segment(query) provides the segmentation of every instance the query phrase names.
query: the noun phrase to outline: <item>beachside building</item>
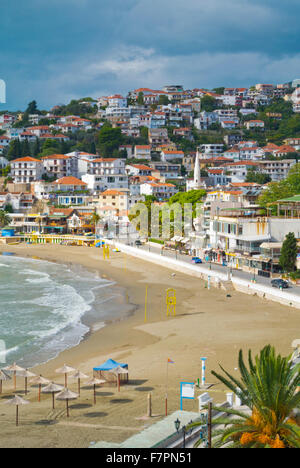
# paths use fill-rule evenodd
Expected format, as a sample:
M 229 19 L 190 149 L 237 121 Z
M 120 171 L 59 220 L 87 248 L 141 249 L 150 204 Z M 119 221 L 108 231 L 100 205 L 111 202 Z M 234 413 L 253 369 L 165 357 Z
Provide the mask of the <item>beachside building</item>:
M 126 190 L 107 190 L 100 194 L 98 200 L 97 207 L 97 211 L 100 216 L 110 217 L 113 216 L 127 216 L 129 210 L 137 203 L 145 199 L 139 195 L 132 195 L 129 190 L 125 189 Z
M 256 209 L 252 207 L 238 208 L 230 208 L 220 209 L 218 215 L 213 217 L 210 222 L 210 226 L 209 235 L 211 248 L 216 248 L 226 252 L 234 252 L 247 253 L 251 255 L 260 254 L 260 245 L 264 242 L 268 242 L 271 238 L 270 228 L 267 217 L 257 216 Z

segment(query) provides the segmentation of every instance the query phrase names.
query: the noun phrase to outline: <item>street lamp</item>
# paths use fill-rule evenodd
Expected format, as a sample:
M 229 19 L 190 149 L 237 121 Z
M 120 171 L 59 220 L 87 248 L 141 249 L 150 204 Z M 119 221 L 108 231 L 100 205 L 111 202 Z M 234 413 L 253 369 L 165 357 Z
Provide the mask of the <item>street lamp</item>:
M 201 414 L 201 423 L 199 436 L 203 443 L 206 448 L 208 447 L 208 414 Z
M 183 448 L 185 448 L 186 444 L 186 436 L 190 434 L 192 431 L 192 427 L 191 429 L 187 429 L 187 426 L 183 426 L 182 428 L 183 438 Z M 181 425 L 181 421 L 177 418 L 177 419 L 174 423 L 177 433 L 179 433 L 180 425 Z M 188 424 L 189 427 L 191 425 L 193 421 L 190 421 Z
M 178 433 L 180 428 L 181 422 L 177 417 L 177 420 L 174 422 L 177 433 Z

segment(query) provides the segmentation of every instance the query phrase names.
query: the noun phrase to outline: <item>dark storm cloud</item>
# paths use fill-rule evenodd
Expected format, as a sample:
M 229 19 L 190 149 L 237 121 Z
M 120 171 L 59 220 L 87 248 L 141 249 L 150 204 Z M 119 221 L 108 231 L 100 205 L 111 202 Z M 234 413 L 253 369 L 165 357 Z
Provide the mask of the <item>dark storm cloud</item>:
M 188 87 L 227 85 L 248 85 L 260 81 L 276 82 L 287 81 L 300 75 L 299 44 L 300 37 L 298 22 L 300 11 L 300 2 L 293 0 L 282 2 L 272 0 L 204 0 L 54 0 L 50 2 L 43 0 L 12 0 L 1 7 L 0 52 L 0 78 L 6 79 L 9 107 L 24 107 L 28 101 L 35 98 L 45 107 L 74 97 L 103 94 L 118 91 L 124 92 L 139 85 L 158 87 L 171 82 L 181 83 Z

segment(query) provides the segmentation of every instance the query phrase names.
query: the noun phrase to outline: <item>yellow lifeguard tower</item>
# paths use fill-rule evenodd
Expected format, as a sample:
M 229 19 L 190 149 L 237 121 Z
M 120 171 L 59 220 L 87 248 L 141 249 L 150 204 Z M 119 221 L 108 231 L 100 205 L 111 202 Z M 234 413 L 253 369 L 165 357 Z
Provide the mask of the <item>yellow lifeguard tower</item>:
M 106 257 L 108 260 L 110 256 L 110 250 L 109 245 L 103 245 L 103 257 L 105 261 Z
M 172 288 L 168 288 L 170 289 L 167 289 L 166 296 L 167 314 L 168 318 L 171 315 L 176 316 L 176 306 L 177 302 L 176 295 L 176 290 Z

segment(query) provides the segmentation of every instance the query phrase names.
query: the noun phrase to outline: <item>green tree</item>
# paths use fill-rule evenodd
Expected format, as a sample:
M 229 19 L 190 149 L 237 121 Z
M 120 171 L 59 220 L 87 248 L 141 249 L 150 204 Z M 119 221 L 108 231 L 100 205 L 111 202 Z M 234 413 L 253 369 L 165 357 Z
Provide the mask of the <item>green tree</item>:
M 28 140 L 26 139 L 22 142 L 21 147 L 22 149 L 21 150 L 22 156 L 25 157 L 29 156 L 31 152 L 30 150 L 30 146 Z
M 8 226 L 10 223 L 10 218 L 5 210 L 0 210 L 0 227 L 2 228 Z
M 113 128 L 106 124 L 101 128 L 99 133 L 98 140 L 98 145 L 100 154 L 104 157 L 108 157 L 112 155 L 113 151 L 116 149 L 118 150 L 123 141 L 123 136 L 120 128 Z
M 217 108 L 217 101 L 212 96 L 206 95 L 201 99 L 201 110 L 204 111 L 211 112 Z
M 213 433 L 213 444 L 216 449 L 225 446 L 229 448 L 300 448 L 300 428 L 294 412 L 300 408 L 300 392 L 296 393 L 300 385 L 299 365 L 294 368 L 290 358 L 277 355 L 274 348 L 268 345 L 253 360 L 250 350 L 248 356 L 248 369 L 244 361 L 242 350 L 239 354 L 239 370 L 240 376 L 232 376 L 220 366 L 225 376 L 212 371 L 213 375 L 235 394 L 240 398 L 244 405 L 251 410 L 251 415 L 234 409 L 222 408 L 222 412 L 229 416 L 217 417 L 212 423 L 222 427 Z M 194 423 L 187 428 L 196 427 L 200 423 Z M 197 445 L 201 444 L 200 440 Z
M 167 95 L 160 95 L 159 98 L 158 104 L 161 105 L 168 105 L 170 103 L 169 99 Z
M 291 272 L 295 271 L 296 267 L 295 268 L 297 256 L 298 251 L 297 240 L 294 233 L 290 232 L 286 237 L 283 243 L 279 260 L 279 263 L 283 270 L 287 272 Z
M 6 156 L 9 161 L 21 157 L 22 153 L 21 144 L 19 140 L 20 139 L 15 139 L 10 142 L 10 143 L 8 151 Z
M 271 204 L 281 199 L 288 198 L 300 193 L 300 163 L 298 163 L 293 166 L 288 175 L 286 179 L 279 182 L 274 182 L 270 183 L 268 189 L 263 192 L 258 201 L 261 206 L 266 207 Z
M 34 100 L 29 103 L 27 108 L 25 112 L 27 114 L 38 114 L 40 113 L 37 107 L 37 102 Z
M 95 234 L 96 232 L 96 228 L 98 223 L 99 223 L 101 219 L 100 215 L 98 215 L 96 211 L 94 211 L 90 219 L 91 224 L 95 225 L 94 226 Z
M 36 158 L 38 156 L 41 151 L 40 141 L 39 138 L 37 138 L 34 144 L 33 149 L 33 154 Z
M 144 105 L 144 96 L 143 92 L 141 92 L 138 94 L 137 103 L 140 105 Z
M 224 94 L 225 87 L 216 87 L 218 88 L 214 88 L 213 91 L 214 92 L 217 94 L 222 95 Z
M 249 170 L 247 173 L 247 175 L 245 181 L 249 183 L 255 183 L 263 185 L 272 181 L 270 175 L 266 174 L 253 170 Z

